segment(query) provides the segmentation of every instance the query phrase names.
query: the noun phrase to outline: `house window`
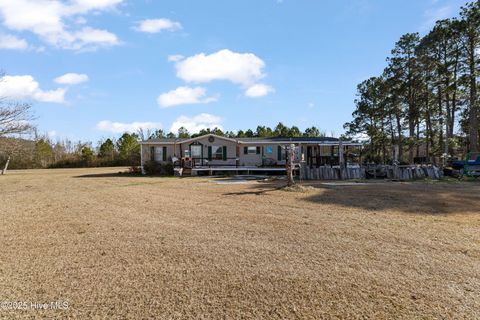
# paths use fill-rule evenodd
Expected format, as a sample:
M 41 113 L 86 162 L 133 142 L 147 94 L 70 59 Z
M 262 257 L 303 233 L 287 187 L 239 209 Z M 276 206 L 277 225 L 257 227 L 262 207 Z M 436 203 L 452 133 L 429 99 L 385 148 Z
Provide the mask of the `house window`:
M 257 147 L 255 146 L 249 146 L 247 150 L 247 153 L 250 154 L 257 154 Z
M 265 149 L 265 154 L 273 154 L 273 146 L 266 146 Z
M 287 160 L 289 146 L 285 146 L 281 145 L 283 146 L 278 146 L 278 160 L 281 161 Z M 296 159 L 300 159 L 300 150 L 299 146 L 295 146 L 294 149 L 294 158 Z
M 212 159 L 215 160 L 223 160 L 223 147 L 221 146 L 212 146 Z
M 161 161 L 163 161 L 163 147 L 155 147 L 154 152 L 154 160 L 158 162 Z
M 286 146 L 279 146 L 278 151 L 279 152 L 278 159 L 282 161 L 286 160 L 287 157 Z
M 202 146 L 200 145 L 192 145 L 191 148 L 191 157 L 194 158 L 201 158 L 202 156 Z

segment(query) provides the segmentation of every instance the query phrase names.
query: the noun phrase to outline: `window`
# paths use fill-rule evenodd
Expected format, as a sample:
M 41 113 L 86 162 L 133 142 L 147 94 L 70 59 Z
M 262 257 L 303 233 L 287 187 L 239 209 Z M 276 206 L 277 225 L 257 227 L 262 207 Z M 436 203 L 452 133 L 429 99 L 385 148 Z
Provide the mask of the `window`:
M 279 146 L 278 149 L 279 154 L 278 155 L 278 160 L 282 161 L 286 160 L 286 146 Z
M 247 150 L 247 153 L 250 154 L 257 154 L 257 147 L 255 146 L 249 146 Z
M 212 159 L 215 160 L 223 160 L 223 147 L 221 146 L 212 146 Z
M 287 146 L 281 145 L 283 146 L 278 146 L 278 159 L 279 161 L 283 161 L 287 160 L 287 157 L 289 146 Z M 294 151 L 294 158 L 296 159 L 300 159 L 300 150 L 299 146 L 295 146 Z
M 154 160 L 158 162 L 163 161 L 164 159 L 163 151 L 163 147 L 155 147 L 154 152 Z
M 192 158 L 201 158 L 202 156 L 202 146 L 200 145 L 191 145 L 191 154 Z
M 265 154 L 273 154 L 273 146 L 266 146 L 265 149 Z

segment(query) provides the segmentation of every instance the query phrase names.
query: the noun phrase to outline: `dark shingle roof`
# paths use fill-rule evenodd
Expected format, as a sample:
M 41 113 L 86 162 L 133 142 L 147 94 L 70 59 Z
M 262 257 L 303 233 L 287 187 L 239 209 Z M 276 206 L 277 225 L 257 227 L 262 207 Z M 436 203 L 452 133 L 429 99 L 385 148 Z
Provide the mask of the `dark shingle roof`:
M 312 142 L 335 142 L 339 141 L 339 139 L 330 137 L 294 137 L 290 138 L 280 137 L 258 137 L 253 138 L 235 138 L 240 142 L 249 142 L 262 141 L 283 142 L 307 142 L 305 141 Z
M 156 138 L 152 139 L 148 139 L 143 142 L 157 142 L 168 143 L 181 142 L 188 139 L 184 139 L 168 138 Z

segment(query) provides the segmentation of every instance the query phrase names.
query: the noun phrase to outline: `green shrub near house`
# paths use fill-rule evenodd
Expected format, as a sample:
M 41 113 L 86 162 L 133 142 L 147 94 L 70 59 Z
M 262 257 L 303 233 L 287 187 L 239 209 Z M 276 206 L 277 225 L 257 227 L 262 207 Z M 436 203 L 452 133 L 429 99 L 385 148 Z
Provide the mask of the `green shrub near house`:
M 145 172 L 147 175 L 158 176 L 173 176 L 174 174 L 174 169 L 173 164 L 169 163 L 164 164 L 154 161 L 148 161 L 146 162 L 145 162 L 143 167 Z

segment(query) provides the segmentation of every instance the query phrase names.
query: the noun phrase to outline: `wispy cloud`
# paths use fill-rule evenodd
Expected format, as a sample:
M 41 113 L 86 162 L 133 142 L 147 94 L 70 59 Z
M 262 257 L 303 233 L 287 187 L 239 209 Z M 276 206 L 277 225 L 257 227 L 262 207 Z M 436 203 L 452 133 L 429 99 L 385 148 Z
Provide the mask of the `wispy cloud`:
M 446 5 L 437 5 L 441 2 L 437 0 L 432 2 L 432 6 L 424 12 L 424 20 L 420 28 L 420 32 L 428 32 L 434 27 L 436 22 L 440 20 L 449 18 L 454 16 L 456 12 L 454 7 L 450 4 Z
M 213 96 L 207 97 L 206 89 L 202 87 L 193 87 L 183 86 L 176 89 L 162 94 L 158 97 L 157 102 L 161 108 L 167 108 L 181 105 L 190 104 L 205 104 L 217 101 L 217 97 Z
M 158 129 L 162 128 L 161 123 L 151 122 L 133 122 L 129 123 L 115 122 L 108 120 L 104 120 L 97 123 L 96 128 L 98 130 L 106 132 L 115 133 L 115 134 L 128 132 L 132 133 L 136 132 L 140 129 L 146 130 L 151 129 Z
M 26 40 L 17 37 L 9 34 L 0 34 L 0 49 L 20 50 L 24 50 L 28 49 L 28 44 Z
M 163 31 L 176 31 L 182 29 L 182 25 L 178 22 L 163 18 L 158 19 L 149 19 L 143 20 L 138 22 L 134 29 L 140 32 L 149 33 L 159 33 Z
M 223 130 L 222 121 L 221 117 L 205 113 L 204 113 L 191 117 L 181 116 L 174 121 L 170 129 L 171 132 L 177 132 L 179 128 L 183 127 L 187 129 L 191 133 L 197 133 L 203 129 L 208 129 L 208 128 L 212 129 L 216 127 Z
M 68 73 L 54 79 L 55 82 L 59 84 L 68 85 L 74 85 L 79 84 L 85 82 L 87 82 L 89 79 L 88 75 L 84 74 L 72 73 Z
M 245 93 L 246 97 L 256 98 L 265 96 L 275 91 L 272 87 L 264 84 L 255 84 L 247 89 Z

